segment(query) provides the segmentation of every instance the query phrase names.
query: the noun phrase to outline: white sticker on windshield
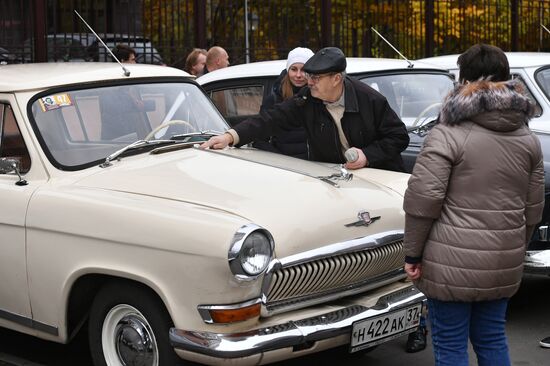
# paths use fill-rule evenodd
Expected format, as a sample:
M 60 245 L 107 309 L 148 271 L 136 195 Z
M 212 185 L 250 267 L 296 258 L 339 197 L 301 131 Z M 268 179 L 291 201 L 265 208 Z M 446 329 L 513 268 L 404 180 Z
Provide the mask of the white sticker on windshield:
M 60 94 L 48 96 L 44 97 L 40 99 L 40 104 L 43 111 L 44 112 L 57 109 L 61 107 L 72 106 L 72 101 L 68 93 L 63 93 L 65 94 Z

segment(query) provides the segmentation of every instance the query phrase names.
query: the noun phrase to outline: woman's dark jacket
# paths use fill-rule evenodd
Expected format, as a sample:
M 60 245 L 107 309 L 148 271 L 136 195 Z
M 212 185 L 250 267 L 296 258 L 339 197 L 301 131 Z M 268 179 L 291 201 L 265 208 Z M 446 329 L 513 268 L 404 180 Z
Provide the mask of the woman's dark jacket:
M 307 148 L 307 135 L 305 129 L 301 127 L 294 127 L 287 130 L 282 130 L 280 134 L 276 136 L 273 136 L 267 140 L 260 140 L 254 141 L 253 146 L 259 149 L 287 155 L 303 159 L 308 159 Z M 260 111 L 270 110 L 276 104 L 278 104 L 284 101 L 282 94 L 282 82 L 287 74 L 287 70 L 285 68 L 281 73 L 274 84 L 269 95 L 264 98 Z M 294 95 L 302 88 L 293 86 Z
M 358 80 L 346 77 L 344 81 L 345 95 L 345 111 L 341 121 L 343 131 L 351 147 L 361 148 L 367 158 L 369 167 L 398 171 L 405 171 L 400 153 L 407 147 L 409 139 L 406 127 L 389 105 L 385 97 L 370 87 Z M 311 96 L 309 88 L 305 87 L 294 97 L 274 106 L 273 109 L 261 111 L 260 116 L 248 119 L 235 126 L 235 130 L 239 136 L 238 147 L 255 140 L 266 139 L 272 136 L 278 136 L 282 131 L 301 126 L 305 128 L 308 138 L 308 150 L 309 160 L 336 163 L 344 163 L 345 161 L 336 126 L 330 114 L 327 110 L 322 100 Z

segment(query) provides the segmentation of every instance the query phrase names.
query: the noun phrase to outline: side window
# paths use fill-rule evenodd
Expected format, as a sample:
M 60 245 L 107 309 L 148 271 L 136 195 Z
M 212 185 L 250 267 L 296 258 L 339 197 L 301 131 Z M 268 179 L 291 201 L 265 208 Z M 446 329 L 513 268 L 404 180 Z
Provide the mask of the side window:
M 526 92 L 531 101 L 535 104 L 535 112 L 534 116 L 539 118 L 542 114 L 542 109 L 541 107 L 523 80 L 520 75 L 516 74 L 512 74 L 512 79 L 520 81 Z
M 14 114 L 10 106 L 6 104 L 0 104 L 0 125 L 1 129 L 0 150 L 0 157 L 5 158 L 14 158 L 19 160 L 21 173 L 25 173 L 29 171 L 31 163 L 29 154 L 18 126 L 16 122 Z
M 222 115 L 226 118 L 248 116 L 259 114 L 260 108 L 262 103 L 264 90 L 263 86 L 250 86 L 248 87 L 243 87 L 214 91 L 210 93 L 210 97 Z

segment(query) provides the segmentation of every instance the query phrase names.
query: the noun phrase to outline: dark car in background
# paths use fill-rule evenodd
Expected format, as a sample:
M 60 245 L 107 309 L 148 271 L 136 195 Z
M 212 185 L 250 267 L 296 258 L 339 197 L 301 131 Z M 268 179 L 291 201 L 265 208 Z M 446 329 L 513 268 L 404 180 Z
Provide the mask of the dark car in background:
M 96 37 L 90 33 L 57 33 L 57 34 L 47 34 L 47 58 L 48 62 L 88 62 L 92 61 L 101 62 L 112 62 L 113 60 L 110 54 Z M 164 65 L 164 62 L 160 54 L 152 44 L 150 40 L 141 36 L 131 36 L 123 34 L 109 34 L 99 34 L 99 35 L 108 48 L 112 50 L 117 44 L 127 44 L 137 52 L 136 63 Z M 33 39 L 27 39 L 23 45 L 23 60 L 27 63 L 33 61 L 34 47 Z
M 0 65 L 11 64 L 16 63 L 20 63 L 20 59 L 17 56 L 17 55 L 2 47 L 0 47 Z
M 87 33 L 61 33 L 57 34 L 49 34 L 46 36 L 47 44 L 47 62 L 83 62 L 94 61 L 94 54 L 98 51 L 94 51 L 93 40 Z M 23 58 L 26 63 L 32 62 L 34 53 L 34 41 L 32 38 L 26 40 L 23 44 Z
M 408 147 L 402 154 L 407 171 L 411 172 L 426 135 L 435 124 L 443 98 L 453 87 L 454 74 L 449 74 L 447 68 L 419 61 L 410 64 L 402 60 L 386 59 L 348 58 L 347 73 L 369 85 L 383 94 L 391 106 L 407 126 L 409 132 L 410 142 Z M 232 66 L 209 73 L 197 79 L 227 121 L 233 126 L 247 118 L 258 114 L 264 96 L 269 94 L 276 78 L 286 66 L 286 60 L 278 60 Z M 528 246 L 525 262 L 525 272 L 544 274 L 550 274 L 550 239 L 548 233 L 548 228 L 550 221 L 550 170 L 550 132 L 535 130 L 540 141 L 545 159 L 545 189 L 546 201 L 543 217 Z
M 134 49 L 137 53 L 136 62 L 140 63 L 162 65 L 164 64 L 163 58 L 147 37 L 121 34 L 99 34 L 104 43 L 112 50 L 117 44 L 126 44 Z M 92 42 L 92 46 L 97 53 L 94 56 L 94 61 L 107 62 L 113 61 L 110 55 L 94 37 L 94 41 Z

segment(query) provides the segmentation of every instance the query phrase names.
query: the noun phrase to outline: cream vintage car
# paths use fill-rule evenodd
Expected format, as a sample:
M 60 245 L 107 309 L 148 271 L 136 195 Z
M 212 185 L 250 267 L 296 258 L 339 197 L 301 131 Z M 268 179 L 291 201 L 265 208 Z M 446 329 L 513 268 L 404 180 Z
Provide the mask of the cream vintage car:
M 254 364 L 274 362 L 348 344 L 350 352 L 361 351 L 416 329 L 424 296 L 404 279 L 402 243 L 404 220 L 402 197 L 409 175 L 372 169 L 349 172 L 338 165 L 304 161 L 247 148 L 213 151 L 197 148 L 200 143 L 229 127 L 191 76 L 173 68 L 148 65 L 129 65 L 123 70 L 118 64 L 75 63 L 67 64 L 29 64 L 0 66 L 0 232 L 3 253 L 0 257 L 0 326 L 64 344 L 87 327 L 94 365 L 173 365 L 193 361 L 206 364 Z

